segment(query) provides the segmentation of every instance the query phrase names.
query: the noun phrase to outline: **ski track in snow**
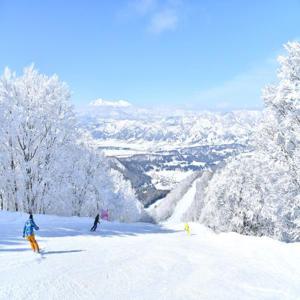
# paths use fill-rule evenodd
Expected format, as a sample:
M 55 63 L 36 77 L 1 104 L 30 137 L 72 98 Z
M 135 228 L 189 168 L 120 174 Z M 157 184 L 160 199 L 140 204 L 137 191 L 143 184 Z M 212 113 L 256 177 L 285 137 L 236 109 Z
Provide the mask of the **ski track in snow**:
M 22 240 L 22 229 L 27 216 L 19 213 L 0 212 L 0 299 L 7 300 L 30 299 L 34 300 L 53 299 L 170 299 L 240 299 L 289 299 L 300 299 L 300 243 L 286 244 L 267 238 L 247 237 L 232 233 L 216 234 L 198 224 L 190 224 L 192 235 L 188 237 L 183 230 L 183 224 L 162 226 L 140 223 L 126 224 L 103 222 L 95 233 L 88 232 L 93 220 L 89 218 L 65 218 L 53 216 L 35 216 L 35 220 L 41 229 L 37 234 L 37 240 L 45 253 L 41 255 L 32 253 L 26 240 Z
M 194 197 L 196 193 L 196 188 L 197 180 L 198 179 L 194 180 L 191 186 L 179 202 L 178 202 L 172 215 L 167 221 L 166 224 L 178 223 L 182 221 L 182 217 L 184 214 L 190 207 L 191 206 L 194 199 Z

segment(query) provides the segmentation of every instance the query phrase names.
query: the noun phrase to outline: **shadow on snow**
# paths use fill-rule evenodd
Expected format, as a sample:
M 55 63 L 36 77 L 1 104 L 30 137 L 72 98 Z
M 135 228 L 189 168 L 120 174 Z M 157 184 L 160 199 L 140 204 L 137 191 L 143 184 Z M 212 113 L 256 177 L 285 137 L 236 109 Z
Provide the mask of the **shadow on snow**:
M 90 228 L 86 228 L 86 226 L 78 228 L 78 225 L 72 224 L 68 224 L 65 226 L 55 227 L 57 226 L 51 227 L 47 226 L 47 228 L 41 229 L 37 234 L 38 236 L 43 237 L 59 237 L 82 236 L 82 235 L 87 236 L 112 237 L 115 236 L 136 236 L 146 234 L 169 234 L 174 233 L 177 231 L 164 228 L 162 226 L 149 224 L 150 223 L 134 223 L 130 224 L 122 223 L 107 223 L 99 226 L 95 232 L 91 232 Z
M 46 251 L 41 254 L 45 255 L 58 254 L 63 254 L 76 253 L 81 252 L 86 250 L 66 250 L 64 251 Z
M 3 252 L 18 252 L 29 251 L 33 251 L 29 248 L 7 248 L 3 249 L 0 249 L 0 253 Z
M 92 236 L 96 236 L 105 238 L 117 236 L 121 237 L 130 236 L 137 236 L 147 234 L 169 234 L 176 233 L 177 231 L 165 228 L 161 226 L 148 223 L 115 223 L 103 222 L 98 226 L 97 231 L 93 232 L 89 231 L 92 224 L 88 224 L 85 222 L 68 222 L 57 225 L 53 222 L 47 222 L 36 220 L 41 229 L 35 233 L 39 243 L 39 238 L 58 237 Z M 5 228 L 4 232 L 0 232 L 0 253 L 3 252 L 31 251 L 27 240 L 19 236 L 22 235 L 23 227 L 16 226 L 16 224 L 7 224 L 8 228 Z M 68 251 L 53 251 L 45 252 L 45 254 L 60 254 L 74 252 L 79 252 L 84 250 L 72 250 Z M 5 246 L 16 246 L 18 245 L 25 245 L 29 248 L 10 248 Z

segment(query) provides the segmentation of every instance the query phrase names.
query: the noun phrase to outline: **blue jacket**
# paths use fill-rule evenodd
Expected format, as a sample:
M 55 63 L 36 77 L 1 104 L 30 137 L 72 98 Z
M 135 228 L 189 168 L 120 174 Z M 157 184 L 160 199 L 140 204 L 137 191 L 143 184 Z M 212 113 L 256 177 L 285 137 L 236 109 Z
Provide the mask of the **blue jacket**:
M 23 233 L 24 238 L 26 235 L 26 237 L 34 234 L 34 229 L 37 230 L 39 230 L 39 228 L 32 219 L 28 219 L 25 224 L 24 226 Z

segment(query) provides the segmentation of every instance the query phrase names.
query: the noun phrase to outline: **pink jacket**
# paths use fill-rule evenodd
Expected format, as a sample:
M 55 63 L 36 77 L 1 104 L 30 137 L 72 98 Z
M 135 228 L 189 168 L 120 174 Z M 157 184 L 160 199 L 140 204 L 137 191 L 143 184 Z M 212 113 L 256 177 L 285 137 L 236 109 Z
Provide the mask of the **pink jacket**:
M 106 220 L 108 220 L 109 216 L 108 214 L 108 210 L 102 210 L 101 213 L 101 219 Z

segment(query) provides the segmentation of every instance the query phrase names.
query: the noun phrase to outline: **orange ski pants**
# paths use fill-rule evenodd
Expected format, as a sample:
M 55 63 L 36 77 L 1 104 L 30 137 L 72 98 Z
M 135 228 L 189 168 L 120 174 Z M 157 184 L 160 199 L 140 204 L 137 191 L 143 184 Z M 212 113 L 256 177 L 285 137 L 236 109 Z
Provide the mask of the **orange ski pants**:
M 32 250 L 36 252 L 39 252 L 39 246 L 36 240 L 34 235 L 29 235 L 31 236 L 27 236 L 27 239 L 30 243 Z

